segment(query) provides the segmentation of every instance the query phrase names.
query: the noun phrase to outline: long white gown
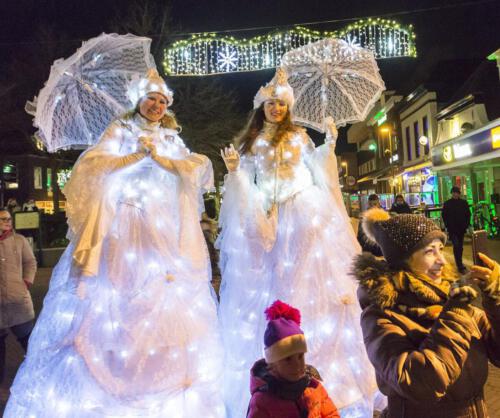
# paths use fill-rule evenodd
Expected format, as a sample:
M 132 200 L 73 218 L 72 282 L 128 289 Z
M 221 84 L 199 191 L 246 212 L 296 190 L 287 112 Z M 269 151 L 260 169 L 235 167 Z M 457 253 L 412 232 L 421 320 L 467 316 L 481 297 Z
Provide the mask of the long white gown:
M 272 142 L 276 126 L 266 123 L 249 154 L 242 156 L 239 170 L 226 176 L 224 197 L 220 218 L 222 228 L 218 243 L 221 253 L 222 280 L 219 311 L 226 354 L 225 394 L 230 418 L 245 417 L 250 396 L 249 387 L 249 370 L 256 360 L 263 357 L 263 335 L 266 324 L 263 310 L 278 298 L 300 309 L 308 348 L 306 362 L 319 370 L 327 390 L 343 417 L 372 417 L 372 398 L 376 388 L 374 372 L 365 352 L 359 321 L 361 312 L 357 302 L 355 281 L 348 275 L 352 259 L 360 250 L 343 203 L 339 185 L 334 144 L 324 144 L 317 149 L 304 131 L 290 132 L 275 146 Z
M 71 179 L 64 191 L 67 197 L 71 242 L 54 271 L 44 306 L 30 340 L 27 356 L 16 377 L 4 417 L 30 417 L 180 417 L 225 417 L 220 387 L 223 357 L 221 340 L 217 325 L 216 304 L 210 284 L 210 267 L 206 246 L 199 223 L 201 192 L 213 186 L 212 166 L 206 157 L 189 152 L 175 131 L 161 128 L 137 115 L 131 121 L 112 123 L 98 144 L 83 154 L 75 166 Z M 160 155 L 174 159 L 178 175 L 173 174 L 135 150 L 139 136 L 152 137 Z

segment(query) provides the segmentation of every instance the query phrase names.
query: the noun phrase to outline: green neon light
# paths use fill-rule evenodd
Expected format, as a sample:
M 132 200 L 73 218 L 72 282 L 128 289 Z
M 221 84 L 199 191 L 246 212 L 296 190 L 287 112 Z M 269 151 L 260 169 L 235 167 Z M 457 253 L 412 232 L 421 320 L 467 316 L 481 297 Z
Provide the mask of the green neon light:
M 496 52 L 491 53 L 488 57 L 487 55 L 487 60 L 494 61 L 496 61 L 498 56 Z

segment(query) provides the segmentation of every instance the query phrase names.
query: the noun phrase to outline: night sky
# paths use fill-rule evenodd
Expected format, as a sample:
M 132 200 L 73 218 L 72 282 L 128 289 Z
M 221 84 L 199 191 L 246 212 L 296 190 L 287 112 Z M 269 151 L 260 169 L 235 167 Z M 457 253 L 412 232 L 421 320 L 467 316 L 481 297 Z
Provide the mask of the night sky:
M 500 46 L 500 38 L 498 27 L 500 20 L 500 0 L 452 0 L 388 1 L 282 0 L 253 0 L 245 1 L 223 0 L 176 0 L 170 1 L 150 0 L 159 5 L 170 3 L 173 24 L 177 32 L 223 31 L 248 28 L 275 27 L 284 27 L 295 24 L 332 20 L 338 22 L 308 26 L 313 29 L 326 30 L 338 29 L 360 18 L 380 16 L 393 19 L 405 24 L 413 24 L 417 37 L 418 58 L 393 59 L 378 61 L 382 74 L 388 88 L 407 93 L 436 75 L 458 81 L 464 80 L 471 68 Z M 15 73 L 15 78 L 30 77 L 29 68 L 32 62 L 43 56 L 45 49 L 75 50 L 83 40 L 111 30 L 111 20 L 127 12 L 128 0 L 2 0 L 0 6 L 1 26 L 0 31 L 0 83 L 8 84 Z M 242 109 L 249 110 L 252 98 L 259 86 L 272 76 L 272 71 L 257 72 L 220 76 L 220 81 L 238 92 Z M 50 45 L 36 43 L 36 32 L 41 27 L 50 27 L 57 37 Z M 268 28 L 250 33 L 267 33 Z M 32 97 L 42 85 L 33 88 Z M 43 79 L 48 78 L 48 64 Z

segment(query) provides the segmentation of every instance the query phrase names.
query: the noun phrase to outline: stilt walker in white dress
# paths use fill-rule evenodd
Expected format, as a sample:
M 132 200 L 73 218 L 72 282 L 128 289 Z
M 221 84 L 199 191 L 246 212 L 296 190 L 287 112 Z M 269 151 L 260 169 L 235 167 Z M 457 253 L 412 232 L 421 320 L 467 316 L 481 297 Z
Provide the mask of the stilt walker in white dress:
M 360 309 L 356 301 L 356 284 L 348 274 L 352 259 L 360 250 L 344 205 L 339 186 L 336 158 L 334 151 L 337 132 L 334 123 L 330 125 L 325 144 L 316 148 L 304 129 L 292 123 L 290 114 L 295 99 L 283 69 L 279 69 L 272 81 L 258 91 L 254 101 L 254 109 L 247 126 L 237 142 L 237 150 L 232 146 L 222 152 L 229 173 L 226 178 L 224 198 L 220 216 L 221 230 L 218 243 L 221 251 L 222 282 L 219 314 L 226 352 L 225 395 L 230 418 L 244 417 L 249 399 L 249 369 L 256 358 L 262 357 L 262 340 L 266 324 L 262 311 L 277 298 L 297 307 L 302 313 L 304 332 L 308 341 L 308 361 L 318 368 L 330 397 L 341 411 L 343 417 L 372 417 L 372 396 L 376 388 L 373 369 L 365 353 L 360 326 Z
M 30 340 L 27 356 L 15 378 L 5 417 L 176 417 L 183 418 L 224 416 L 220 385 L 223 358 L 220 337 L 217 329 L 216 304 L 210 284 L 210 268 L 207 250 L 199 223 L 202 191 L 212 188 L 213 174 L 210 162 L 205 156 L 190 153 L 178 135 L 175 117 L 166 109 L 172 102 L 172 92 L 154 69 L 145 76 L 133 83 L 128 92 L 136 106 L 134 110 L 112 122 L 97 144 L 82 154 L 65 189 L 71 242 L 54 271 L 44 306 Z

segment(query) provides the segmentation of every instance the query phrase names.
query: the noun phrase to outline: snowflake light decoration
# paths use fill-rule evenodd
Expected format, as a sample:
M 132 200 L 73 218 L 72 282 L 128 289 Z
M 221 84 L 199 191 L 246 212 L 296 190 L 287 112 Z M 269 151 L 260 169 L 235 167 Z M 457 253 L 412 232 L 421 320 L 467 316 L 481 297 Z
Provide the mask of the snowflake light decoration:
M 218 61 L 218 65 L 221 70 L 225 72 L 230 72 L 236 70 L 238 62 L 238 56 L 236 48 L 231 50 L 227 48 L 223 51 L 219 51 Z
M 343 39 L 350 45 L 349 50 L 354 51 L 360 48 L 365 48 L 371 50 L 377 59 L 408 57 L 416 57 L 415 35 L 412 25 L 404 26 L 395 21 L 379 18 L 370 18 L 365 20 L 360 20 L 342 29 L 334 31 L 317 31 L 299 26 L 281 31 L 273 31 L 266 35 L 260 35 L 247 39 L 237 39 L 232 36 L 220 36 L 215 33 L 207 33 L 195 34 L 189 39 L 176 41 L 166 49 L 163 65 L 166 73 L 172 76 L 194 75 L 199 76 L 228 73 L 232 72 L 255 71 L 273 68 L 280 65 L 281 57 L 287 52 L 296 48 L 327 38 Z

